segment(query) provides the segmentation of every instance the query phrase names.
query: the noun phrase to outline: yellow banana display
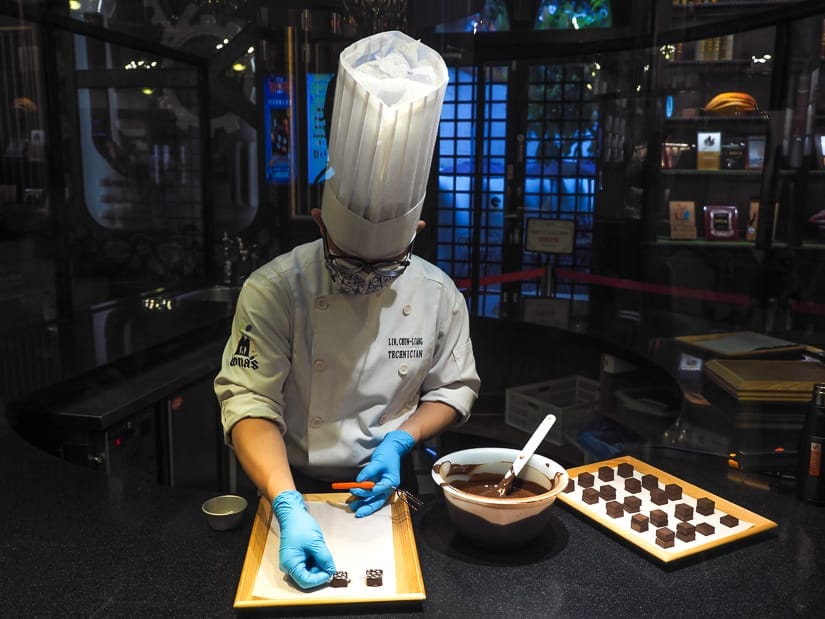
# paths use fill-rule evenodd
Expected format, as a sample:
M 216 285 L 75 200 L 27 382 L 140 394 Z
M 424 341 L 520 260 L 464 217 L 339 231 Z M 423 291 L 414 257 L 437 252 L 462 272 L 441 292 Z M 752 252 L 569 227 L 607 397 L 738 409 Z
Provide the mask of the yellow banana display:
M 754 97 L 748 93 L 732 91 L 720 93 L 713 97 L 706 105 L 703 109 L 708 113 L 721 114 L 735 114 L 754 111 L 758 109 L 757 103 Z

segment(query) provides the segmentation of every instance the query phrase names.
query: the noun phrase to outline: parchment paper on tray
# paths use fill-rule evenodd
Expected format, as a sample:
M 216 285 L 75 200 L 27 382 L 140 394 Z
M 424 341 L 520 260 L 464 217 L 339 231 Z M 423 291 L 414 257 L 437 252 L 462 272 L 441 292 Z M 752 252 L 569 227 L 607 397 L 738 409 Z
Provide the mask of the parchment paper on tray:
M 334 598 L 350 597 L 354 599 L 368 598 L 378 591 L 383 595 L 396 593 L 396 580 L 391 509 L 387 507 L 366 518 L 356 518 L 352 512 L 329 502 L 307 501 L 307 509 L 319 523 L 338 570 L 347 572 L 351 583 L 346 587 L 323 587 L 307 592 L 298 588 L 278 567 L 278 559 L 280 538 L 277 518 L 271 518 L 270 529 L 253 590 L 254 596 L 264 598 L 312 597 L 323 598 Z M 366 569 L 383 569 L 383 585 L 379 587 L 366 587 Z

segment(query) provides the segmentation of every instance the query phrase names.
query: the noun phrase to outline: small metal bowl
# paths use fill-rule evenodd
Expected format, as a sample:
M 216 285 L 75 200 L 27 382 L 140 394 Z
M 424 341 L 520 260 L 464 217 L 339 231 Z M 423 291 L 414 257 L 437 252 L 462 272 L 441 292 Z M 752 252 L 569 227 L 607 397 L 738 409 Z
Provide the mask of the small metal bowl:
M 202 507 L 202 511 L 206 516 L 209 526 L 214 530 L 223 531 L 232 529 L 238 526 L 242 522 L 245 511 L 248 505 L 247 500 L 240 496 L 234 495 L 222 495 L 210 499 L 203 503 Z

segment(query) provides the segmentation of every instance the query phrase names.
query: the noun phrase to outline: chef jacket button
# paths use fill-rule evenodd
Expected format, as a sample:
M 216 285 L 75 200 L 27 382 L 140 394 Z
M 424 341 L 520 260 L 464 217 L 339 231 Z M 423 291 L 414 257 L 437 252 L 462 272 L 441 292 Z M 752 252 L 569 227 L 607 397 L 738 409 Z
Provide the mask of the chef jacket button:
M 406 364 L 401 364 L 398 369 L 398 373 L 400 376 L 404 376 L 408 373 L 409 369 L 408 365 Z
M 313 417 L 315 418 L 312 418 L 310 423 L 311 427 L 316 429 L 321 427 L 323 421 L 322 418 L 318 417 Z
M 404 316 L 409 316 L 412 310 L 411 305 L 407 304 L 403 306 L 402 312 Z
M 315 304 L 318 309 L 324 310 L 328 308 L 328 303 L 326 299 L 327 298 L 321 297 L 316 300 Z
M 320 359 L 318 359 L 313 362 L 313 368 L 317 371 L 323 371 L 325 370 L 327 365 L 325 361 Z
M 387 421 L 388 420 L 386 415 L 382 415 L 379 419 L 379 424 L 382 425 L 386 423 Z

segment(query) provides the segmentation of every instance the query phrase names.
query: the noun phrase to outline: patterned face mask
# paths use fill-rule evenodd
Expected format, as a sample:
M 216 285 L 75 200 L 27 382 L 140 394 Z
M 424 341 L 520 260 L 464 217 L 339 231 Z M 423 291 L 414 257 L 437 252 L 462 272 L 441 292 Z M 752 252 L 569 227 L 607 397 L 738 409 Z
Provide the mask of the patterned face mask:
M 337 291 L 346 294 L 368 294 L 377 292 L 389 285 L 401 274 L 400 272 L 393 274 L 379 274 L 374 271 L 358 271 L 350 273 L 342 273 L 327 263 L 326 266 L 335 287 Z

